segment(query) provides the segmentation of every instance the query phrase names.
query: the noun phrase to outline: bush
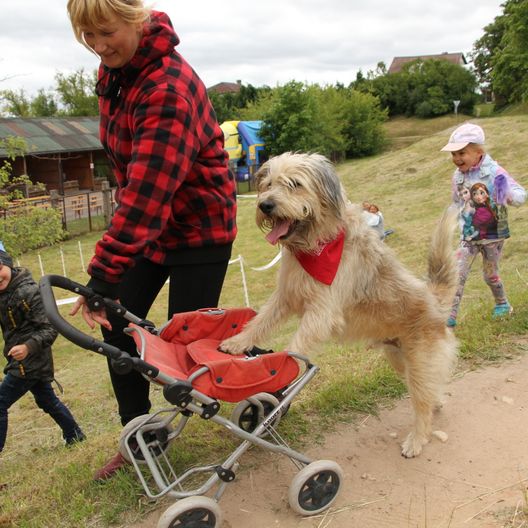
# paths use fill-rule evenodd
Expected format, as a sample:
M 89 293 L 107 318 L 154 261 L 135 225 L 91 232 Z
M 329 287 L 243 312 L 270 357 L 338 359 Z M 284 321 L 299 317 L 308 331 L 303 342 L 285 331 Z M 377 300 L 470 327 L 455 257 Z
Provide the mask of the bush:
M 16 257 L 28 251 L 51 245 L 59 241 L 64 239 L 65 235 L 62 225 L 62 216 L 59 210 L 53 209 L 45 209 L 34 207 L 30 207 L 19 213 L 7 216 L 0 224 L 0 238 L 9 253 Z

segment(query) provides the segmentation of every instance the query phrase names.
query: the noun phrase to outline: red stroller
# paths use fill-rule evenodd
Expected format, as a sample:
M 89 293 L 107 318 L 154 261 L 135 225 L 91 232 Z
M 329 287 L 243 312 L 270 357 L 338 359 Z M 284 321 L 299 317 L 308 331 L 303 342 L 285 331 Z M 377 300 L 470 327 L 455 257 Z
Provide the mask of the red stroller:
M 250 309 L 210 309 L 178 314 L 158 330 L 149 321 L 141 320 L 114 301 L 96 295 L 89 289 L 61 276 L 47 275 L 40 280 L 41 295 L 49 319 L 62 335 L 82 348 L 102 354 L 112 360 L 114 369 L 124 372 L 136 369 L 150 381 L 162 386 L 164 397 L 172 406 L 149 415 L 137 417 L 125 426 L 120 437 L 120 453 L 133 464 L 147 496 L 154 500 L 167 494 L 178 500 L 166 510 L 159 520 L 157 528 L 221 527 L 222 515 L 218 502 L 228 483 L 234 480 L 239 458 L 253 445 L 288 456 L 299 470 L 289 487 L 289 503 L 294 510 L 303 515 L 317 514 L 330 506 L 336 498 L 343 479 L 342 469 L 335 462 L 326 460 L 313 461 L 288 446 L 275 429 L 295 397 L 319 370 L 306 357 L 292 352 L 272 352 L 256 349 L 244 356 L 231 356 L 218 351 L 218 345 L 222 340 L 239 332 L 256 313 Z M 241 439 L 241 443 L 222 463 L 192 467 L 178 475 L 166 454 L 171 442 L 180 435 L 189 419 L 195 416 L 219 424 Z M 85 297 L 93 307 L 105 307 L 129 321 L 128 331 L 135 341 L 140 357 L 132 357 L 127 353 L 83 333 L 72 326 L 59 314 L 52 287 L 58 287 Z M 237 403 L 228 418 L 221 416 L 221 401 Z M 211 497 L 205 495 L 214 487 L 216 491 Z

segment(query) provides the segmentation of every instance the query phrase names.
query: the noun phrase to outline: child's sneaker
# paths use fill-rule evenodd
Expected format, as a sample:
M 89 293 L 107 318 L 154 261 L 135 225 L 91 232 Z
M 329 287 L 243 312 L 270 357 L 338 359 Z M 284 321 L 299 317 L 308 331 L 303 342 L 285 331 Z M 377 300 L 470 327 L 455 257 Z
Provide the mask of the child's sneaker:
M 493 310 L 492 315 L 493 318 L 499 318 L 507 316 L 513 313 L 513 309 L 511 305 L 508 303 L 502 303 L 500 304 L 496 304 Z
M 87 439 L 86 438 L 85 434 L 80 429 L 75 431 L 74 436 L 65 439 L 65 443 L 66 447 L 72 446 L 78 443 L 82 442 Z
M 449 317 L 447 320 L 446 325 L 449 327 L 455 327 L 457 323 L 456 324 L 456 319 L 452 317 Z

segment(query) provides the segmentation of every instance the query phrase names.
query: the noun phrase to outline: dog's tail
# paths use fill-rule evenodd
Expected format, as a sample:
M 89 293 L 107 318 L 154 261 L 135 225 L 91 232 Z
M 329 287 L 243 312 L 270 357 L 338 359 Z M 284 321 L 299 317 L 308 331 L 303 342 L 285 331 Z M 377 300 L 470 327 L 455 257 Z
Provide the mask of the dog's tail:
M 444 212 L 433 233 L 429 254 L 428 263 L 428 276 L 430 285 L 435 295 L 444 308 L 450 308 L 453 300 L 458 280 L 458 274 L 457 265 L 453 243 L 453 237 L 457 223 L 457 212 L 455 208 L 449 207 Z

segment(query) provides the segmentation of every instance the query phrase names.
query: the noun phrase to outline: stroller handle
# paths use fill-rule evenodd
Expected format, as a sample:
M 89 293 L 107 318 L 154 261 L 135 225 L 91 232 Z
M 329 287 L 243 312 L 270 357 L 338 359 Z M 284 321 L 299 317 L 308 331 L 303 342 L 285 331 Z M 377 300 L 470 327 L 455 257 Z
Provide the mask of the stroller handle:
M 82 348 L 96 352 L 112 360 L 113 369 L 117 372 L 124 374 L 133 369 L 154 378 L 159 375 L 160 370 L 137 357 L 131 357 L 128 353 L 102 341 L 96 339 L 80 331 L 65 320 L 59 313 L 52 287 L 58 287 L 86 297 L 88 302 L 94 299 L 108 309 L 112 310 L 126 319 L 149 328 L 152 323 L 140 319 L 131 313 L 125 310 L 123 306 L 113 300 L 101 297 L 94 293 L 91 289 L 81 285 L 65 277 L 57 275 L 46 275 L 41 278 L 39 285 L 42 301 L 48 318 L 57 331 L 67 339 Z
M 90 289 L 75 282 L 65 277 L 57 275 L 44 275 L 40 280 L 39 287 L 42 300 L 48 319 L 61 335 L 82 348 L 91 350 L 104 355 L 112 359 L 120 359 L 123 353 L 118 348 L 98 340 L 80 331 L 65 320 L 61 315 L 58 309 L 52 287 L 57 287 L 88 298 L 95 294 Z

